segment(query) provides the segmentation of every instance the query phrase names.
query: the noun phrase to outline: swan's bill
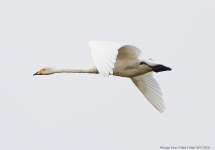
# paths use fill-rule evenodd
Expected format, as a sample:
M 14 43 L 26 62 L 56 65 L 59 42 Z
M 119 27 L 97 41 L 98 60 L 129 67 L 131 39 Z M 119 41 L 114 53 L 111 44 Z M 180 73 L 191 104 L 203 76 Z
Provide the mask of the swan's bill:
M 41 75 L 43 71 L 42 68 L 41 70 L 37 72 L 34 74 L 33 75 L 33 76 L 37 75 Z

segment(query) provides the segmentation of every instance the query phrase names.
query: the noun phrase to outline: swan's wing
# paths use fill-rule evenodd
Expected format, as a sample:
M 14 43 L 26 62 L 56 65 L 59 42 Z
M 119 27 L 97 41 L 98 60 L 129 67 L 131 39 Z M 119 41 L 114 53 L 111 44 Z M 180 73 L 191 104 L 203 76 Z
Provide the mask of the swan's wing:
M 123 58 L 129 57 L 133 57 L 137 58 L 140 56 L 141 52 L 142 51 L 135 47 L 130 45 L 126 45 L 118 43 L 102 41 L 93 41 L 88 44 L 91 49 L 91 52 L 95 65 L 100 73 L 104 76 L 109 76 L 109 74 L 113 74 L 113 70 L 115 62 L 116 62 L 117 56 L 119 56 Z M 120 48 L 120 52 L 118 51 Z
M 134 77 L 131 78 L 131 79 L 133 82 L 146 98 L 156 109 L 162 113 L 162 111 L 163 113 L 165 108 L 161 90 L 156 80 L 153 78 L 152 73 L 153 72 L 148 72 L 150 73 L 146 73 L 146 74 Z

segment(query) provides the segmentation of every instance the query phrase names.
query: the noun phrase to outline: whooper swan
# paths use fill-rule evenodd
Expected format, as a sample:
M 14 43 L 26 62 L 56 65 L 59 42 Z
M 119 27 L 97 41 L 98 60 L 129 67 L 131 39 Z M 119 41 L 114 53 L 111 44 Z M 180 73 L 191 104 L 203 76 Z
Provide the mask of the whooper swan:
M 91 67 L 82 69 L 76 68 L 59 68 L 45 67 L 33 75 L 48 75 L 56 73 L 89 73 L 96 74 L 100 73 L 104 76 L 108 76 L 111 75 L 125 77 L 130 78 L 133 82 L 146 98 L 158 111 L 163 112 L 165 108 L 160 87 L 152 75 L 153 72 L 170 71 L 172 69 L 161 64 L 155 62 L 151 59 L 138 59 L 141 54 L 141 50 L 135 47 L 130 45 L 126 45 L 113 42 L 101 41 L 93 41 L 88 44 L 91 50 L 91 52 L 95 65 Z

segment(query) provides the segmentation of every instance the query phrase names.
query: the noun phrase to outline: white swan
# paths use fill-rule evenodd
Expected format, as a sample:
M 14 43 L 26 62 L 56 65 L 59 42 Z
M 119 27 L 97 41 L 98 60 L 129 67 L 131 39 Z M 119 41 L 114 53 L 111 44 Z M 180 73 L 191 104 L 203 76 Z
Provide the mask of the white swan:
M 33 75 L 48 75 L 56 73 L 89 73 L 96 74 L 100 73 L 104 76 L 114 75 L 117 76 L 126 77 L 130 78 L 133 82 L 146 98 L 158 111 L 163 112 L 165 108 L 160 87 L 152 75 L 152 72 L 158 72 L 172 70 L 171 68 L 165 66 L 155 62 L 151 59 L 138 59 L 142 51 L 135 47 L 130 45 L 126 45 L 112 42 L 100 41 L 93 41 L 88 43 L 90 48 L 91 48 L 91 52 L 95 65 L 91 67 L 83 69 L 75 68 L 59 68 L 45 67 Z

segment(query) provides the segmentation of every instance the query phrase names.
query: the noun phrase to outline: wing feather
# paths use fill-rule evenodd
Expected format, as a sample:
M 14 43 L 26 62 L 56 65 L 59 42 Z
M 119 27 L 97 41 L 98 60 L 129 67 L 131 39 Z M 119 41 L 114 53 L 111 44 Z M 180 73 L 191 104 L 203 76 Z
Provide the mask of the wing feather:
M 160 100 L 160 96 L 155 94 L 158 94 L 153 92 L 153 91 L 146 88 L 145 87 L 143 84 L 142 87 L 145 91 L 147 91 L 149 92 L 144 94 L 149 96 L 147 97 L 150 98 L 152 102 L 156 104 L 158 106 L 159 110 L 164 109 L 165 109 L 162 104 L 161 102 L 163 102 L 163 100 Z
M 133 82 L 141 92 L 146 98 L 156 109 L 162 113 L 163 111 L 164 113 L 165 107 L 164 102 L 162 97 L 162 93 L 160 88 L 156 80 L 153 78 L 152 73 L 153 72 L 149 72 L 149 73 L 142 75 L 134 77 L 131 78 L 131 79 Z
M 140 56 L 141 52 L 138 48 L 135 47 L 130 45 L 126 45 L 118 43 L 102 41 L 93 41 L 88 44 L 91 49 L 91 53 L 96 66 L 99 72 L 100 73 L 104 76 L 109 76 L 109 74 L 113 74 L 113 69 L 115 65 L 114 64 L 116 63 L 116 59 L 120 56 L 120 60 L 121 59 L 128 57 L 134 57 L 138 58 Z M 119 50 L 120 48 L 120 52 Z

